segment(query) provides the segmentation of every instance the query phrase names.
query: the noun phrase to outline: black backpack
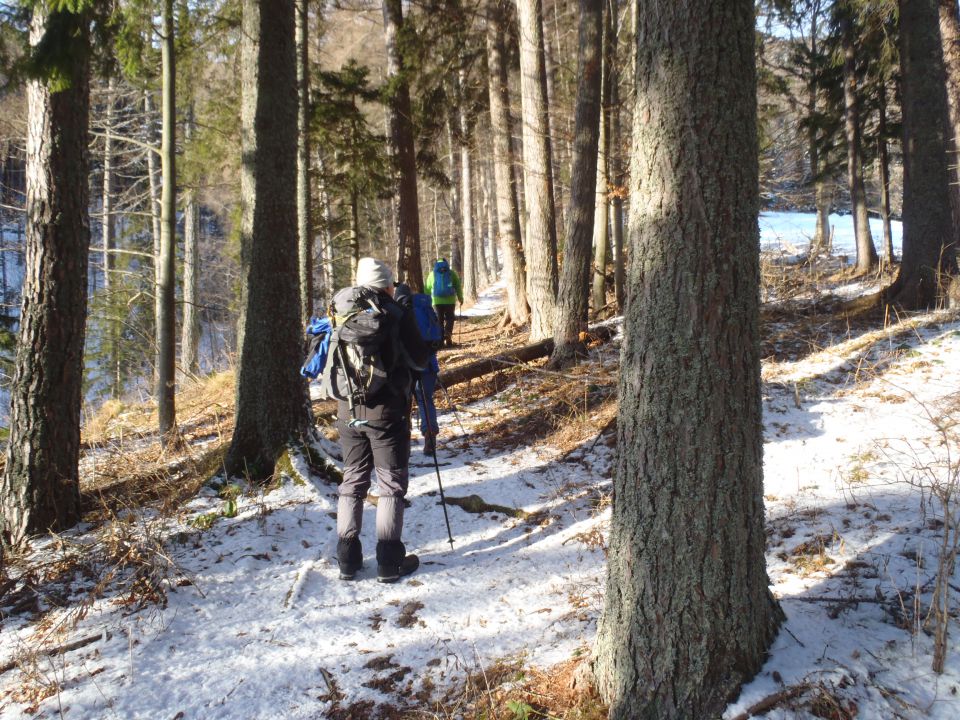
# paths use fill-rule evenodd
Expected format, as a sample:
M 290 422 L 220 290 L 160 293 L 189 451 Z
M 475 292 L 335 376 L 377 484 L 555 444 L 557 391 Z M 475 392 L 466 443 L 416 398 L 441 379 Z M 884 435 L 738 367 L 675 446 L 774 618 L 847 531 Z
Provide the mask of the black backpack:
M 322 394 L 329 398 L 347 401 L 352 409 L 357 404 L 364 404 L 385 390 L 393 390 L 402 393 L 403 388 L 391 388 L 403 350 L 399 337 L 399 324 L 404 310 L 396 303 L 367 288 L 345 288 L 333 297 L 333 315 L 335 327 L 331 336 L 327 362 L 323 370 Z

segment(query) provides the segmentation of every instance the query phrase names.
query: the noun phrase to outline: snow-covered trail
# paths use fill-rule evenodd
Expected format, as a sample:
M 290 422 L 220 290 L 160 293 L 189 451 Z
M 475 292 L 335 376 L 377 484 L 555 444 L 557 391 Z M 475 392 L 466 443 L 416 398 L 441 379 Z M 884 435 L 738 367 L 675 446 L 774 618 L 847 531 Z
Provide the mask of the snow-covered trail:
M 448 506 L 455 547 L 450 551 L 432 463 L 415 440 L 405 542 L 423 561 L 420 571 L 392 587 L 375 582 L 373 506 L 365 510 L 363 539 L 368 566 L 353 584 L 338 580 L 335 558 L 335 486 L 287 483 L 265 495 L 239 498 L 236 518 L 222 518 L 202 532 L 188 522 L 225 506 L 213 490 L 205 490 L 182 511 L 179 523 L 163 530 L 178 568 L 168 585 L 168 604 L 136 610 L 111 597 L 98 600 L 66 640 L 107 631 L 110 638 L 55 658 L 38 658 L 0 676 L 0 718 L 17 718 L 33 704 L 23 689 L 59 688 L 36 707 L 39 718 L 306 718 L 375 717 L 386 707 L 428 707 L 471 673 L 509 657 L 541 667 L 569 659 L 592 644 L 602 603 L 606 564 L 599 544 L 610 516 L 597 501 L 610 495 L 613 449 L 591 440 L 564 458 L 550 446 L 490 448 L 465 437 L 440 396 L 442 436 L 438 454 L 446 497 L 478 495 L 487 502 L 532 513 L 524 520 L 495 510 L 479 514 Z M 960 389 L 960 321 L 944 313 L 912 333 L 868 344 L 851 340 L 793 362 L 767 363 L 764 369 L 765 492 L 768 521 L 768 572 L 787 619 L 763 670 L 724 714 L 728 719 L 787 686 L 810 684 L 804 696 L 771 709 L 767 718 L 808 718 L 840 706 L 833 718 L 960 717 L 960 655 L 951 651 L 944 676 L 930 672 L 931 638 L 895 615 L 900 600 L 910 609 L 912 587 L 930 587 L 938 510 L 904 480 L 915 458 L 927 463 L 944 455 L 927 413 L 957 403 Z M 516 393 L 503 393 L 472 405 L 460 418 L 468 431 L 515 411 Z M 0 631 L 0 664 L 18 654 L 36 629 L 9 617 Z M 606 366 L 617 349 L 604 348 Z

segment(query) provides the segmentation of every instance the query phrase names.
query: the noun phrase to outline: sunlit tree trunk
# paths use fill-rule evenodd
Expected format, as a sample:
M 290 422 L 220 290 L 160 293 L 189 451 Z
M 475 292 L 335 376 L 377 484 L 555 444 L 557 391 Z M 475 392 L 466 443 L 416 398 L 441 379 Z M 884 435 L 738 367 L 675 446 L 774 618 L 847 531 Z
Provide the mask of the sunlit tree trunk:
M 631 202 L 629 287 L 619 391 L 618 435 L 604 610 L 598 627 L 594 668 L 611 719 L 718 718 L 739 686 L 759 671 L 782 616 L 770 593 L 765 568 L 759 327 L 758 170 L 754 0 L 649 0 L 639 18 L 635 49 L 638 54 L 630 193 Z
M 309 50 L 308 35 L 309 5 L 308 0 L 296 0 L 296 40 L 297 62 L 298 118 L 297 186 L 297 203 L 300 297 L 305 321 L 313 314 L 313 300 L 314 296 L 313 279 L 314 274 L 313 261 L 313 231 L 311 224 L 309 109 L 310 100 L 309 91 Z
M 556 315 L 558 273 L 554 197 L 552 177 L 552 155 L 549 129 L 541 0 L 517 0 L 520 47 L 524 192 L 526 227 L 524 234 L 524 246 L 527 264 L 527 293 L 531 314 L 530 340 L 539 340 L 553 335 Z
M 416 291 L 423 289 L 423 278 L 421 264 L 416 158 L 412 122 L 412 113 L 408 83 L 400 38 L 403 29 L 402 0 L 382 0 L 387 57 L 387 80 L 392 89 L 389 105 L 390 135 L 397 173 L 397 225 L 400 265 L 397 269 L 398 279 L 407 283 Z
M 885 262 L 888 266 L 893 263 L 894 256 L 891 221 L 890 186 L 890 164 L 887 139 L 887 115 L 886 86 L 881 82 L 878 91 L 878 166 L 880 198 L 880 211 L 882 226 L 883 243 Z
M 607 251 L 609 243 L 609 175 L 611 100 L 612 67 L 615 49 L 614 21 L 611 15 L 617 10 L 605 2 L 603 38 L 603 71 L 598 156 L 596 180 L 596 206 L 593 233 L 593 244 L 594 252 L 591 303 L 594 314 L 600 313 L 606 303 L 606 281 Z
M 904 168 L 903 227 L 903 254 L 899 275 L 887 293 L 888 300 L 909 309 L 931 308 L 942 301 L 946 283 L 957 274 L 956 244 L 949 199 L 947 160 L 948 143 L 946 78 L 938 23 L 937 0 L 901 0 L 900 7 Z
M 486 40 L 493 155 L 494 177 L 497 196 L 496 204 L 499 238 L 507 296 L 507 320 L 514 325 L 524 325 L 530 319 L 526 296 L 524 256 L 521 238 L 520 210 L 517 189 L 517 179 L 512 139 L 512 122 L 510 110 L 510 96 L 507 69 L 505 58 L 506 50 L 504 38 L 507 32 L 506 3 L 502 0 L 487 0 L 488 15 Z
M 62 10 L 47 18 L 40 2 L 35 6 L 30 32 L 31 46 L 50 39 L 47 28 L 56 28 L 64 35 L 54 40 L 70 58 L 69 70 L 58 80 L 69 82 L 69 88 L 53 91 L 47 80 L 32 79 L 27 83 L 26 196 L 26 248 L 17 349 L 11 394 L 10 431 L 0 488 L 0 538 L 4 545 L 21 546 L 30 535 L 62 530 L 80 520 L 79 460 L 84 338 L 87 303 L 87 275 L 90 238 L 88 207 L 89 19 Z
M 173 0 L 164 0 L 162 7 L 161 55 L 162 63 L 161 219 L 159 265 L 158 308 L 157 397 L 160 439 L 165 445 L 175 440 L 176 431 L 175 392 L 176 311 L 175 307 L 176 207 L 176 175 L 175 156 L 176 107 Z
M 591 244 L 595 220 L 599 131 L 602 93 L 602 54 L 603 0 L 579 0 L 579 38 L 574 143 L 567 231 L 564 246 L 564 262 L 560 278 L 553 351 L 550 362 L 555 366 L 563 366 L 575 360 L 585 350 L 579 335 L 587 326 L 590 277 Z M 606 224 L 606 216 L 596 220 Z
M 189 376 L 197 376 L 199 372 L 200 332 L 201 334 L 199 301 L 200 255 L 200 222 L 197 189 L 193 186 L 185 188 L 183 195 L 184 208 L 183 219 L 184 228 L 183 281 L 183 303 L 180 354 L 180 365 L 182 372 Z M 193 103 L 191 101 L 186 112 L 187 116 L 184 125 L 185 140 L 188 145 L 193 138 L 195 124 Z
M 856 274 L 861 275 L 868 273 L 877 266 L 878 260 L 869 225 L 869 218 L 863 171 L 860 106 L 855 65 L 854 30 L 848 7 L 841 19 L 841 41 L 844 59 L 843 69 L 845 117 L 844 124 L 847 147 L 847 159 L 848 181 L 857 251 Z

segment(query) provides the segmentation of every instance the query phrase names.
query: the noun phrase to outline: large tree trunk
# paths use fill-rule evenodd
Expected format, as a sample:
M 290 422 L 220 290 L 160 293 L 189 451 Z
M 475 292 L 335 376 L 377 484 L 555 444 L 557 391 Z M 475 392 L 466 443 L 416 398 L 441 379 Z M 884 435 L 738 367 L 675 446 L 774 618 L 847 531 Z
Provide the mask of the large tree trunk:
M 556 344 L 550 362 L 555 366 L 563 366 L 572 362 L 585 351 L 579 333 L 587 328 L 591 251 L 596 205 L 598 146 L 602 88 L 602 54 L 603 0 L 579 0 L 578 85 L 576 100 L 573 161 L 563 267 L 560 279 L 554 339 Z M 599 222 L 607 223 L 604 216 Z
M 174 440 L 176 433 L 175 394 L 176 310 L 175 306 L 176 202 L 175 132 L 176 128 L 176 108 L 173 0 L 164 0 L 162 11 L 161 53 L 162 63 L 161 220 L 158 293 L 159 297 L 157 368 L 157 385 L 156 389 L 160 437 L 164 445 Z
M 84 336 L 87 301 L 87 273 L 90 238 L 88 199 L 89 19 L 62 10 L 47 20 L 40 4 L 36 4 L 30 34 L 32 46 L 49 39 L 47 27 L 63 32 L 58 48 L 70 57 L 69 67 L 59 79 L 69 81 L 69 88 L 54 92 L 46 81 L 33 79 L 27 83 L 26 196 L 26 250 L 17 351 L 11 395 L 10 432 L 0 490 L 1 541 L 19 547 L 29 535 L 63 530 L 80 518 L 79 461 Z
M 191 186 L 184 190 L 184 231 L 183 282 L 183 305 L 181 335 L 180 362 L 182 372 L 189 376 L 196 376 L 199 372 L 200 317 L 199 306 L 200 252 L 200 222 L 196 188 Z M 188 145 L 193 137 L 195 121 L 192 101 L 187 109 L 187 117 L 185 123 L 185 140 Z
M 497 197 L 496 208 L 504 278 L 507 294 L 507 314 L 509 322 L 515 325 L 524 325 L 530 319 L 526 295 L 524 257 L 521 237 L 520 212 L 512 137 L 512 123 L 510 109 L 510 97 L 506 59 L 505 35 L 508 31 L 505 0 L 487 0 L 488 13 L 486 43 L 489 74 L 489 100 L 491 120 L 494 174 Z
M 900 0 L 902 84 L 903 145 L 904 149 L 903 252 L 899 275 L 885 296 L 891 301 L 909 309 L 931 308 L 941 300 L 947 277 L 957 273 L 955 236 L 949 202 L 947 159 L 947 104 L 946 81 L 938 23 L 937 0 Z
M 403 31 L 403 21 L 401 0 L 382 0 L 387 57 L 387 83 L 393 87 L 389 103 L 390 134 L 397 173 L 397 225 L 400 265 L 397 269 L 398 280 L 406 282 L 416 293 L 424 288 L 421 261 L 416 159 L 412 121 L 411 103 L 399 36 Z
M 527 293 L 531 314 L 531 340 L 538 340 L 553 335 L 556 311 L 558 273 L 554 197 L 552 177 L 552 156 L 549 129 L 541 0 L 517 0 L 520 47 L 524 189 L 526 220 L 524 239 L 527 264 Z
M 652 0 L 639 18 L 637 38 L 638 65 L 632 154 L 629 289 L 619 391 L 618 441 L 605 608 L 597 630 L 595 672 L 611 718 L 718 718 L 738 686 L 759 671 L 782 616 L 769 591 L 765 565 L 759 341 L 758 170 L 753 0 Z
M 450 254 L 448 259 L 451 266 L 457 273 L 462 275 L 463 267 L 462 244 L 460 240 L 461 221 L 460 208 L 460 181 L 459 158 L 456 148 L 456 135 L 460 132 L 456 128 L 459 124 L 458 115 L 455 107 L 450 107 L 447 112 L 446 127 L 449 151 L 448 158 L 448 169 L 450 184 L 450 201 L 448 207 L 450 218 Z
M 957 0 L 939 0 L 939 19 L 944 67 L 945 71 L 949 117 L 948 148 L 948 157 L 947 162 L 951 185 L 950 196 L 955 237 L 960 238 L 960 165 L 960 15 Z
M 309 321 L 309 317 L 313 315 L 313 231 L 311 225 L 310 161 L 309 122 L 310 101 L 309 88 L 308 0 L 296 0 L 296 36 L 298 107 L 297 202 L 299 270 L 301 307 L 305 320 Z
M 241 179 L 241 315 L 238 326 L 239 356 L 236 385 L 236 426 L 226 461 L 227 472 L 265 479 L 274 472 L 275 462 L 286 445 L 305 433 L 308 415 L 303 383 L 299 375 L 302 319 L 297 281 L 299 272 L 296 215 L 297 106 L 294 0 L 243 0 L 241 138 L 244 163 Z
M 843 70 L 845 115 L 844 123 L 847 146 L 847 156 L 848 182 L 857 250 L 856 275 L 863 275 L 873 270 L 878 265 L 878 258 L 870 230 L 868 209 L 863 174 L 861 127 L 855 58 L 854 37 L 854 30 L 848 7 L 841 18 L 841 39 L 844 56 Z

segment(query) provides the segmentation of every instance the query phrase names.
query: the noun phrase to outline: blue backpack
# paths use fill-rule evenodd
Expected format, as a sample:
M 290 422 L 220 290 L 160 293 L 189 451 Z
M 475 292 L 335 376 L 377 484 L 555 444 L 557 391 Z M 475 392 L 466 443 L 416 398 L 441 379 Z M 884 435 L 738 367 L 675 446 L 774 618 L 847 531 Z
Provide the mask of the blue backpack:
M 306 359 L 300 370 L 301 375 L 312 380 L 320 376 L 324 369 L 329 351 L 330 340 L 333 328 L 329 317 L 319 318 L 313 317 L 306 331 L 305 344 L 305 355 Z
M 425 342 L 436 348 L 443 343 L 443 330 L 433 306 L 431 296 L 421 293 L 412 294 L 412 308 L 421 335 Z
M 456 292 L 451 271 L 447 262 L 443 261 L 439 261 L 434 265 L 433 275 L 432 293 L 433 297 L 449 297 L 454 296 Z

